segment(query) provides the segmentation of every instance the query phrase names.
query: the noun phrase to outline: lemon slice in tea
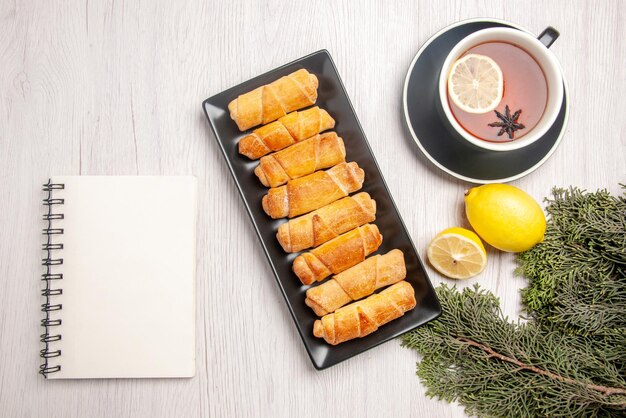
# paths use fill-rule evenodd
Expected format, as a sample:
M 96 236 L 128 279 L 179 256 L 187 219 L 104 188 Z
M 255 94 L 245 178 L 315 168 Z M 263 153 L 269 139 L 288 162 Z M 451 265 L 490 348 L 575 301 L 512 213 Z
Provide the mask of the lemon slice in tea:
M 453 64 L 448 77 L 448 94 L 453 103 L 461 109 L 469 113 L 480 114 L 492 111 L 497 107 L 501 100 L 503 95 L 503 75 L 501 70 L 497 63 L 492 59 L 486 56 L 477 54 L 469 54 L 459 59 Z
M 487 258 L 486 251 L 479 237 L 473 232 L 463 228 L 458 227 L 454 227 L 445 230 L 438 234 L 431 242 L 427 250 L 428 259 L 434 268 L 447 277 L 455 279 L 466 279 L 474 276 L 482 272 L 486 266 L 487 262 Z

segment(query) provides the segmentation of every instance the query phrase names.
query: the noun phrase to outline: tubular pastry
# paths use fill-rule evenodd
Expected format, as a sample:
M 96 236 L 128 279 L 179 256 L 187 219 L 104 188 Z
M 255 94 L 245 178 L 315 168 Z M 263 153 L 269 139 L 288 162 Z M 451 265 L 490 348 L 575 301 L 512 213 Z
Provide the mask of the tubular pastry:
M 307 290 L 305 304 L 311 307 L 318 316 L 324 316 L 351 302 L 372 294 L 377 289 L 399 282 L 406 277 L 406 268 L 402 251 L 395 249 L 386 254 L 371 257 L 351 268 L 336 275 L 321 285 Z
M 244 131 L 255 126 L 272 122 L 284 116 L 289 112 L 303 108 L 314 104 L 317 98 L 318 81 L 316 76 L 304 69 L 300 69 L 269 84 L 260 87 L 242 95 L 228 104 L 231 119 L 235 121 L 240 131 Z
M 346 152 L 344 146 L 343 140 L 333 132 L 313 136 L 306 140 L 293 145 L 283 150 L 261 158 L 260 162 L 254 171 L 263 185 L 267 187 L 277 187 L 286 183 L 290 180 L 305 176 L 318 170 L 328 168 L 345 161 Z
M 361 338 L 370 334 L 375 331 L 381 326 L 404 315 L 407 311 L 412 310 L 416 305 L 414 289 L 407 281 L 401 281 L 380 292 L 365 299 L 342 307 L 332 314 L 329 314 L 314 322 L 313 332 L 316 337 L 323 338 L 328 344 L 335 345 L 356 338 Z
M 316 281 L 320 281 L 332 274 L 337 274 L 365 260 L 368 255 L 376 251 L 382 243 L 383 238 L 375 224 L 367 224 L 337 237 L 318 247 L 295 258 L 293 265 L 293 270 L 303 284 L 308 285 Z
M 305 249 L 318 246 L 350 230 L 375 220 L 376 208 L 376 203 L 368 193 L 363 192 L 352 196 L 346 197 L 305 215 L 298 217 L 280 225 L 277 234 L 277 238 L 283 249 L 287 252 L 298 252 Z
M 364 180 L 364 171 L 354 162 L 341 163 L 325 171 L 321 171 L 290 181 L 285 185 L 275 188 L 271 188 L 262 200 L 263 209 L 269 216 L 275 219 L 285 217 L 291 218 L 320 208 L 360 189 Z
M 256 129 L 250 134 L 242 138 L 239 143 L 239 153 L 244 155 L 251 159 L 257 159 L 271 152 L 278 151 L 298 142 L 306 139 L 326 130 L 331 129 L 335 126 L 335 120 L 324 110 L 317 107 L 312 108 L 297 112 L 292 112 L 276 121 Z

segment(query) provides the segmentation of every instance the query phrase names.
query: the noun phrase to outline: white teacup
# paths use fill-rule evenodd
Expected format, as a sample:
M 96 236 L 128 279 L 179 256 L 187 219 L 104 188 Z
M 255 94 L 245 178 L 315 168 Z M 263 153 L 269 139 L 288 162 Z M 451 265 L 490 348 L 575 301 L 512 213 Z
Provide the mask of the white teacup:
M 456 132 L 472 144 L 481 148 L 494 151 L 508 151 L 522 148 L 531 144 L 543 136 L 554 123 L 560 111 L 564 93 L 562 72 L 558 61 L 548 48 L 558 36 L 558 32 L 552 28 L 548 28 L 537 38 L 524 31 L 511 28 L 489 28 L 472 33 L 464 38 L 451 50 L 442 67 L 439 80 L 439 94 L 442 107 L 448 121 Z M 522 137 L 510 142 L 490 142 L 479 138 L 471 134 L 460 125 L 453 114 L 448 100 L 447 83 L 449 72 L 453 64 L 464 52 L 477 45 L 495 41 L 508 43 L 518 46 L 530 54 L 540 66 L 544 74 L 548 89 L 547 102 L 543 114 L 536 125 Z

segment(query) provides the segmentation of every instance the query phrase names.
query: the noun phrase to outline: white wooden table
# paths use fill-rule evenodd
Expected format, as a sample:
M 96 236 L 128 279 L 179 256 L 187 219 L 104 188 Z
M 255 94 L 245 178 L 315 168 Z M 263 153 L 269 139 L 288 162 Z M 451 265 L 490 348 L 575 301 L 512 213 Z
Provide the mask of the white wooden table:
M 407 67 L 421 44 L 442 27 L 463 19 L 486 16 L 510 20 L 538 34 L 548 24 L 560 29 L 561 37 L 552 48 L 564 68 L 571 94 L 570 120 L 566 136 L 554 155 L 538 171 L 513 183 L 540 200 L 549 194 L 553 185 L 619 190 L 618 183 L 626 181 L 626 118 L 623 111 L 626 88 L 626 4 L 618 1 L 425 1 L 380 2 L 269 1 L 240 3 L 232 1 L 93 1 L 66 3 L 47 1 L 0 1 L 0 324 L 0 416 L 70 416 L 296 416 L 303 417 L 366 416 L 464 416 L 461 407 L 429 399 L 414 372 L 417 355 L 393 341 L 320 373 L 311 365 L 200 106 L 203 99 L 258 74 L 324 47 L 331 52 L 410 233 L 422 255 L 433 234 L 450 225 L 467 225 L 463 215 L 463 191 L 470 186 L 439 171 L 421 155 L 404 128 L 400 96 Z M 37 373 L 39 363 L 40 213 L 40 186 L 50 174 L 93 175 L 196 175 L 200 183 L 197 278 L 197 374 L 193 379 L 155 380 L 45 381 Z M 501 297 L 505 312 L 514 316 L 519 312 L 518 290 L 526 281 L 513 276 L 514 262 L 511 255 L 490 251 L 487 271 L 462 285 L 480 283 Z M 447 280 L 429 269 L 434 284 Z

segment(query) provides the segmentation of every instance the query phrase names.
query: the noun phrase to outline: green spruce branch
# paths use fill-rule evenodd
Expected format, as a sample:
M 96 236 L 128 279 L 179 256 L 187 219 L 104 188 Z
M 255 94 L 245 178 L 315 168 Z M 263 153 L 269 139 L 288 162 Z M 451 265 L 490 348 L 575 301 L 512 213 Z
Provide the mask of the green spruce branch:
M 476 287 L 459 291 L 444 284 L 436 288 L 444 311 L 439 319 L 403 336 L 403 345 L 418 351 L 424 358 L 417 364 L 417 374 L 427 387 L 427 394 L 450 402 L 459 400 L 469 414 L 499 417 L 525 417 L 542 416 L 561 417 L 584 416 L 622 416 L 626 406 L 626 382 L 613 365 L 596 357 L 590 348 L 577 340 L 555 332 L 546 332 L 534 322 L 513 323 L 503 316 L 498 299 L 491 293 Z
M 516 271 L 531 280 L 528 287 L 522 290 L 522 300 L 528 313 L 543 326 L 582 339 L 593 346 L 598 356 L 602 356 L 615 363 L 622 373 L 626 373 L 626 195 L 614 198 L 605 190 L 589 193 L 573 188 L 568 190 L 554 189 L 552 200 L 546 200 L 549 219 L 544 242 L 519 256 L 520 267 Z
M 582 382 L 548 371 L 532 365 L 526 364 L 516 359 L 498 353 L 489 347 L 468 339 L 460 337 L 456 337 L 460 342 L 465 343 L 482 350 L 488 354 L 488 358 L 496 358 L 502 361 L 510 363 L 518 366 L 517 371 L 527 370 L 550 378 L 565 383 L 584 386 L 589 389 L 604 393 L 606 395 L 613 395 L 617 394 L 626 395 L 626 389 L 605 386 Z M 626 402 L 622 406 L 626 407 Z
M 469 414 L 493 417 L 529 417 L 538 416 L 561 417 L 626 417 L 626 378 L 624 372 L 626 349 L 626 198 L 612 198 L 606 191 L 586 193 L 577 189 L 559 190 L 553 192 L 554 198 L 547 201 L 548 225 L 545 241 L 519 257 L 521 273 L 529 278 L 530 284 L 522 293 L 529 319 L 527 323 L 511 322 L 502 314 L 499 301 L 493 294 L 476 287 L 460 291 L 442 284 L 437 289 L 443 311 L 441 318 L 403 336 L 402 344 L 419 352 L 423 359 L 417 364 L 417 374 L 426 386 L 428 395 L 462 403 Z

